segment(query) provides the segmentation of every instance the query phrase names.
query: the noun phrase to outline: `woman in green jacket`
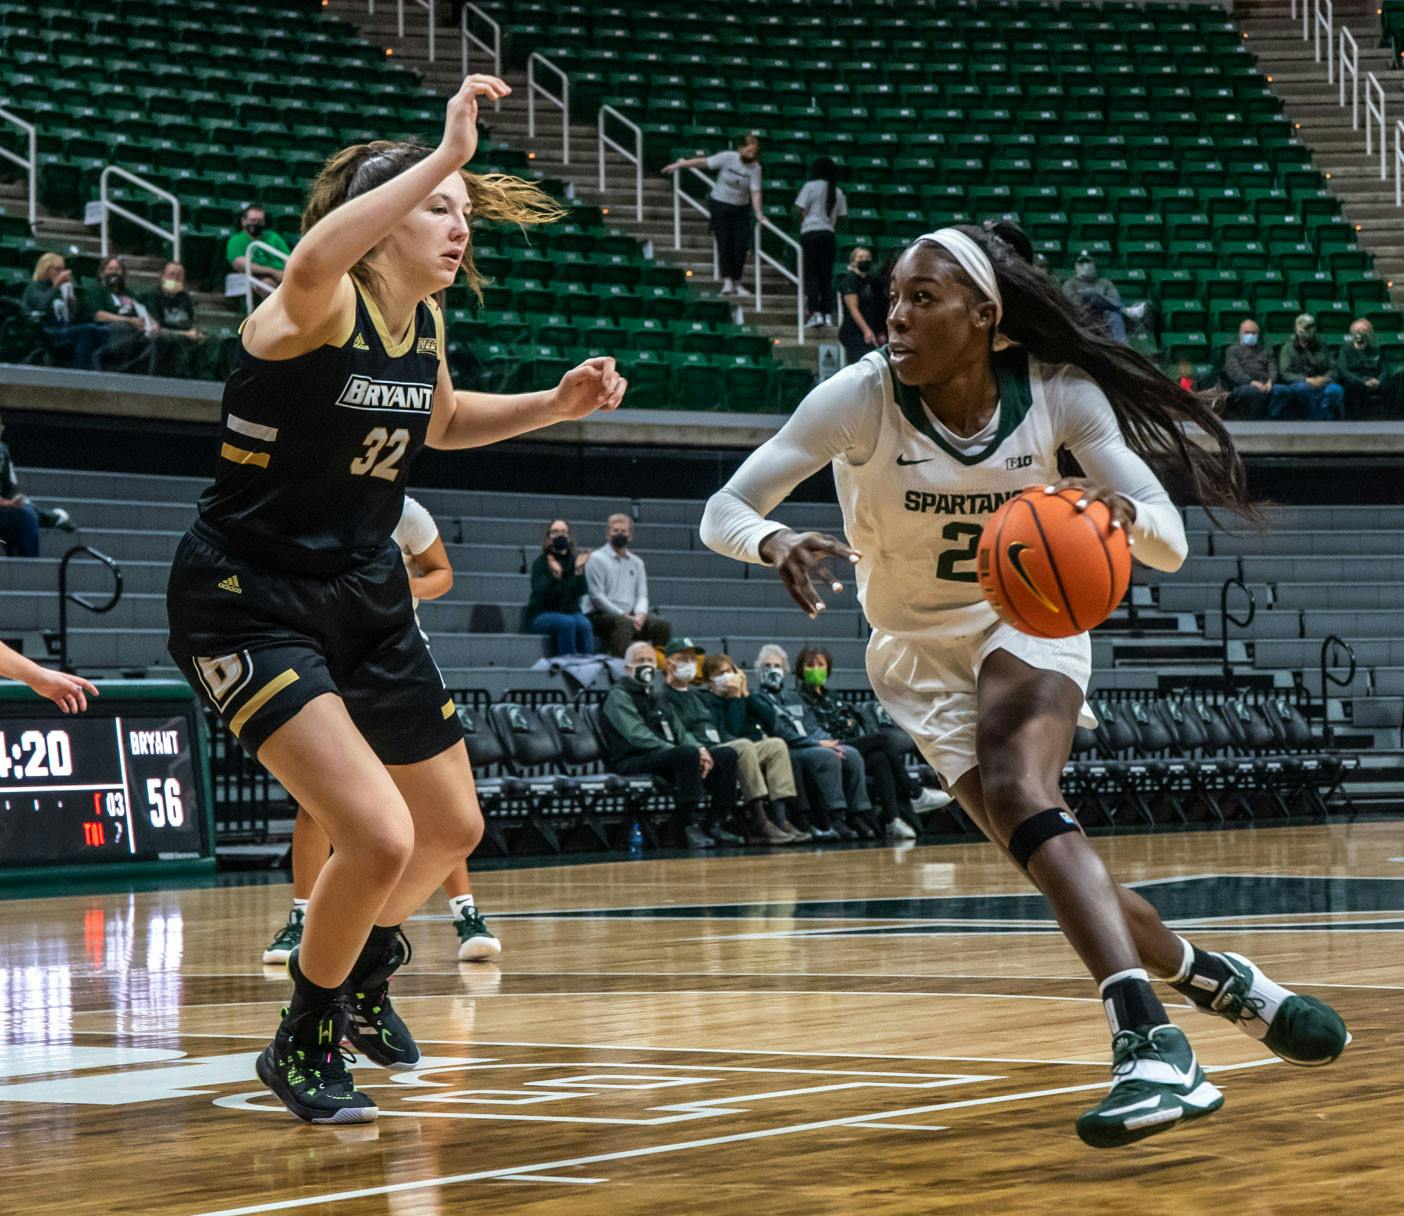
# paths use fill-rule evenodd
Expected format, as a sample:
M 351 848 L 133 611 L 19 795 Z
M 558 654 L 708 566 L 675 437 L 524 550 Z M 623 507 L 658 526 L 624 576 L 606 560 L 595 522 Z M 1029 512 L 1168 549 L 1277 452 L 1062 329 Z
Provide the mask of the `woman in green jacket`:
M 575 551 L 569 523 L 562 518 L 549 522 L 542 545 L 543 552 L 536 558 L 531 570 L 531 595 L 523 615 L 524 628 L 529 632 L 549 636 L 551 657 L 568 654 L 595 654 L 596 646 L 591 624 L 579 608 L 586 589 L 584 567 L 591 550 Z

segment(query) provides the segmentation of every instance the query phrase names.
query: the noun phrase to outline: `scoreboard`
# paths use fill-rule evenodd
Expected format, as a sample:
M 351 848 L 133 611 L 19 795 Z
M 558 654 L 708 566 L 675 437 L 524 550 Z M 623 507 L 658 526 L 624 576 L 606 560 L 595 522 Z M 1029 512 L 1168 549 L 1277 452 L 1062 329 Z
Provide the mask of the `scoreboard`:
M 176 870 L 213 870 L 213 811 L 203 716 L 192 691 L 181 681 L 97 681 L 102 696 L 89 699 L 86 713 L 67 715 L 20 684 L 0 684 L 0 878 L 55 877 L 62 873 L 138 872 L 161 873 Z

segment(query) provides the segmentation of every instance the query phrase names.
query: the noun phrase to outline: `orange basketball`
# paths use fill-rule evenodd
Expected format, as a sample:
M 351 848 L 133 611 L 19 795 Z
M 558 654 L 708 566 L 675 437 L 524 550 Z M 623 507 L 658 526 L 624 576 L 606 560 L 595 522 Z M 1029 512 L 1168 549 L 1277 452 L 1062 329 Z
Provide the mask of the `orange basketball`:
M 1004 621 L 1026 633 L 1045 638 L 1067 637 L 1094 628 L 1109 617 L 1125 594 L 1130 580 L 1130 552 L 1124 530 L 1110 528 L 1110 511 L 1103 502 L 1092 502 L 1083 512 L 1074 508 L 1082 493 L 1070 488 L 1051 496 L 1038 487 L 1009 500 L 988 520 L 977 548 L 977 573 L 984 597 Z

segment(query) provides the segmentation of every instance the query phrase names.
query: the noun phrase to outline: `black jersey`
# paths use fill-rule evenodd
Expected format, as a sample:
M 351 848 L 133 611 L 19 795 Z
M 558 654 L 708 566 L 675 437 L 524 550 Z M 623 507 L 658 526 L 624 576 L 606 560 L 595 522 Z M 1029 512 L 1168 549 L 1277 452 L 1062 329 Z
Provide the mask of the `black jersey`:
M 242 347 L 223 394 L 220 460 L 215 482 L 201 496 L 196 530 L 210 541 L 247 560 L 301 573 L 332 573 L 361 563 L 387 543 L 402 514 L 409 465 L 425 444 L 443 343 L 443 318 L 432 301 L 421 301 L 405 339 L 395 344 L 373 302 L 356 287 L 355 324 L 343 340 L 283 361 L 259 360 Z

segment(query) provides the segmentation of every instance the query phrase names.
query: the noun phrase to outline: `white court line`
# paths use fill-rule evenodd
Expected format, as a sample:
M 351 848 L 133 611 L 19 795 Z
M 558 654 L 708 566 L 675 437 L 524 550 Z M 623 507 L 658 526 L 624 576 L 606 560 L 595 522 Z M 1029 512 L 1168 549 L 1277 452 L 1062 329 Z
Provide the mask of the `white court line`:
M 883 1122 L 875 1120 L 867 1123 L 856 1123 L 852 1126 L 875 1130 L 943 1131 L 950 1128 L 946 1125 L 926 1125 Z
M 612 1161 L 651 1157 L 726 1144 L 731 1144 L 846 1126 L 862 1126 L 874 1117 L 870 1114 L 640 1148 L 549 1162 L 431 1178 L 232 1208 L 203 1213 L 197 1216 L 257 1216 L 261 1213 L 287 1210 L 343 1201 L 516 1176 L 526 1172 L 539 1173 Z M 882 1118 L 895 1120 L 910 1116 L 947 1110 L 993 1105 L 1107 1088 L 1105 1081 L 921 1106 L 887 1112 Z M 1250 1067 L 1275 1060 L 1231 1067 Z
M 507 1182 L 551 1183 L 581 1185 L 589 1185 L 607 1182 L 605 1178 L 589 1178 L 562 1176 L 548 1176 L 535 1174 L 500 1175 L 496 1180 Z

